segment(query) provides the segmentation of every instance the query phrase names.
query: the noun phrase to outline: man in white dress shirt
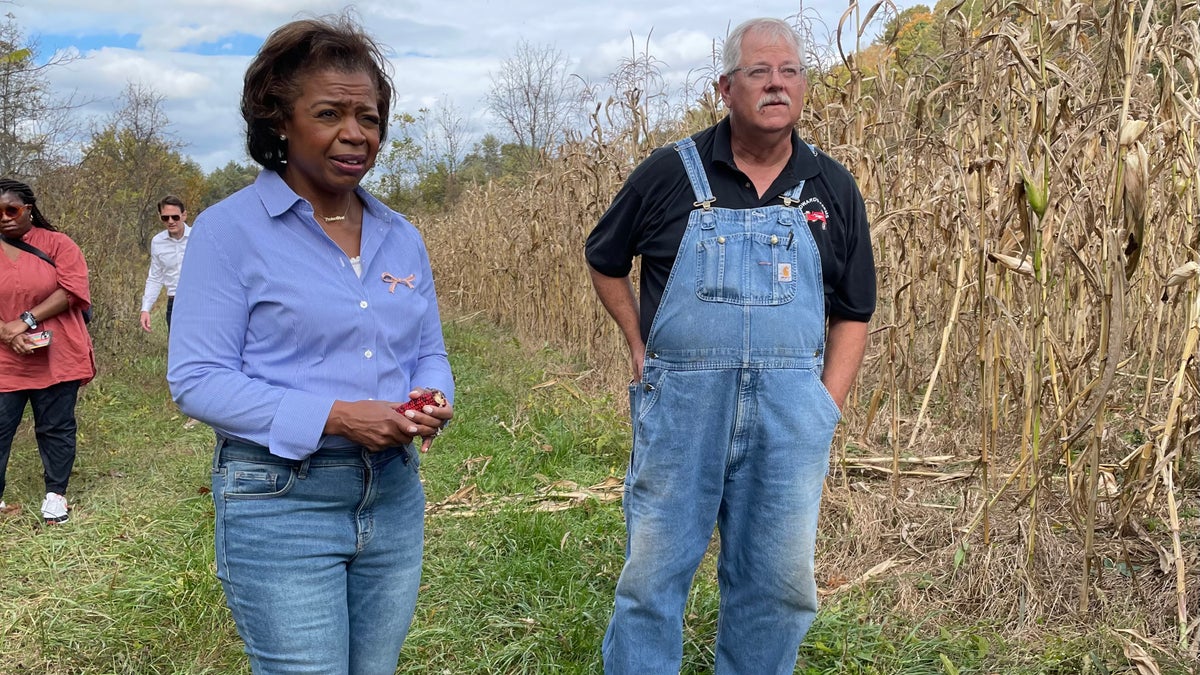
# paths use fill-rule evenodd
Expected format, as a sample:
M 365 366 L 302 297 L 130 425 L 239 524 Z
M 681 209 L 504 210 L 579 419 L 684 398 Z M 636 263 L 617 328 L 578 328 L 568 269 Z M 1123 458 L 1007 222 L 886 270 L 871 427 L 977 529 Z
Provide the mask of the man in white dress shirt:
M 141 304 L 140 325 L 146 332 L 151 332 L 150 311 L 164 287 L 167 293 L 166 322 L 169 331 L 171 321 L 174 297 L 179 277 L 182 262 L 191 228 L 187 224 L 187 214 L 182 200 L 175 196 L 169 195 L 162 198 L 158 204 L 158 212 L 165 229 L 153 237 L 150 246 L 151 263 Z

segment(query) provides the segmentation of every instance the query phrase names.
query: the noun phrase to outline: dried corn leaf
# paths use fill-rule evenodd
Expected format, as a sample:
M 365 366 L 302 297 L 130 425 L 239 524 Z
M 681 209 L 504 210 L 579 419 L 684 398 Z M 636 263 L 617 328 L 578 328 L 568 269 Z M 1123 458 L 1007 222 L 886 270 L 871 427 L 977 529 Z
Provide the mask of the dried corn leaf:
M 1144 120 L 1126 120 L 1121 128 L 1119 144 L 1122 147 L 1129 147 L 1138 140 L 1148 125 L 1148 122 Z
M 1032 276 L 1034 271 L 1031 260 L 1026 256 L 1020 257 L 997 253 L 989 252 L 988 255 L 989 260 L 997 263 L 1010 270 L 1023 275 Z
M 1120 634 L 1124 654 L 1140 675 L 1162 675 L 1154 658 L 1141 646 L 1127 636 L 1132 636 L 1146 642 L 1146 639 L 1134 631 L 1126 629 L 1119 629 L 1115 632 Z
M 602 503 L 612 503 L 622 499 L 624 480 L 620 477 L 610 476 L 600 483 L 586 488 L 581 488 L 574 482 L 567 480 L 556 481 L 541 488 L 533 495 L 476 495 L 474 484 L 461 488 L 444 500 L 426 507 L 426 515 L 476 516 L 495 512 L 505 505 L 525 504 L 534 512 L 555 512 L 574 508 L 592 500 Z
M 891 558 L 872 567 L 857 578 L 853 580 L 845 580 L 845 577 L 836 578 L 831 578 L 831 581 L 840 581 L 841 583 L 831 588 L 818 590 L 818 596 L 826 597 L 865 583 L 879 577 L 900 563 L 893 558 Z
M 1190 261 L 1171 271 L 1165 284 L 1166 287 L 1169 288 L 1180 285 L 1196 277 L 1200 270 L 1200 262 L 1194 261 Z
M 1139 143 L 1135 143 L 1125 155 L 1123 181 L 1123 200 L 1127 234 L 1127 239 L 1124 251 L 1126 259 L 1125 268 L 1125 278 L 1130 280 L 1142 256 L 1148 208 L 1147 187 L 1150 181 L 1149 172 L 1149 161 L 1145 148 Z

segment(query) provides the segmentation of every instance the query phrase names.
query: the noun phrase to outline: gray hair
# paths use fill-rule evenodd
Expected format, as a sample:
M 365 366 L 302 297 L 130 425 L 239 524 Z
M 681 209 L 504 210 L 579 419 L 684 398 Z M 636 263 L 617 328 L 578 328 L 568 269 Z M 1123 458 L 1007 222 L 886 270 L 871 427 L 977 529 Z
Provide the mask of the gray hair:
M 742 41 L 746 34 L 752 32 L 758 33 L 769 40 L 794 46 L 799 64 L 803 67 L 807 67 L 803 40 L 799 33 L 789 24 L 783 20 L 772 18 L 754 18 L 746 21 L 734 28 L 723 44 L 723 75 L 729 75 L 738 67 L 742 56 Z

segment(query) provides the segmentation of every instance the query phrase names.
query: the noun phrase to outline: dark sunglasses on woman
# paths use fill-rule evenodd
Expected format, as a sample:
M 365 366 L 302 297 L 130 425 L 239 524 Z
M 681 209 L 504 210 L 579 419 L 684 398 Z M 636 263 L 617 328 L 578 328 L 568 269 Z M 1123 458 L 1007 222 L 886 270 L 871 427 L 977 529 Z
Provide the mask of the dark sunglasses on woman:
M 16 219 L 28 205 L 22 205 L 18 206 L 10 205 L 4 205 L 0 210 L 0 214 L 9 219 Z

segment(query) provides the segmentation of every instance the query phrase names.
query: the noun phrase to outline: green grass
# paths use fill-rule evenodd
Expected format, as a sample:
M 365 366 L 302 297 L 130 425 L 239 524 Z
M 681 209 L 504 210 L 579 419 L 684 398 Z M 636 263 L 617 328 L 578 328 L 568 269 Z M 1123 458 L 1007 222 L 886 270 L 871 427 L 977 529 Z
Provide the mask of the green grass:
M 465 486 L 475 485 L 474 512 L 446 511 L 428 517 L 424 579 L 412 630 L 401 657 L 400 673 L 595 673 L 601 670 L 599 651 L 622 561 L 624 529 L 619 503 L 590 499 L 553 513 L 536 509 L 542 491 L 563 480 L 586 487 L 623 474 L 629 436 L 622 405 L 609 398 L 582 395 L 565 374 L 585 369 L 549 350 L 530 352 L 493 327 L 450 322 L 446 332 L 458 380 L 457 419 L 421 463 L 431 505 Z M 80 450 L 71 489 L 72 521 L 53 529 L 40 525 L 41 469 L 28 421 L 18 434 L 8 472 L 6 501 L 23 505 L 24 512 L 0 520 L 0 674 L 246 673 L 245 659 L 215 575 L 212 546 L 212 503 L 208 493 L 211 434 L 204 426 L 186 429 L 165 388 L 162 334 L 142 338 L 141 356 L 115 367 L 85 389 L 80 411 Z M 900 614 L 887 582 L 878 582 L 827 601 L 802 651 L 798 674 L 1130 673 L 1116 643 L 1096 635 L 1073 635 L 1069 630 L 1040 646 L 1006 640 L 1002 629 L 981 616 L 978 625 L 955 625 L 933 615 L 916 620 Z M 718 603 L 713 558 L 703 563 L 687 608 L 683 673 L 710 673 Z

